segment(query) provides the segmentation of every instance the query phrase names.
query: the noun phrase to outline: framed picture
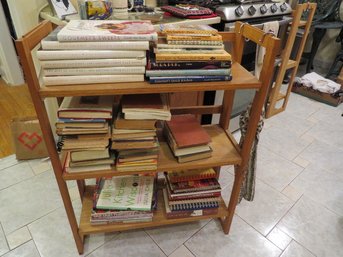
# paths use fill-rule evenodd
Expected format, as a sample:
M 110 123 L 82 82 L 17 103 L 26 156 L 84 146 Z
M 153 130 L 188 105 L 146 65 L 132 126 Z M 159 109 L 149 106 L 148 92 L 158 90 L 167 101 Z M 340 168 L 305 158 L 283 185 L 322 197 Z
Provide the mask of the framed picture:
M 77 12 L 77 11 L 73 5 L 70 1 L 71 0 L 49 0 L 49 2 L 51 6 L 52 9 L 55 13 L 60 19 L 64 19 L 65 16 L 78 13 Z

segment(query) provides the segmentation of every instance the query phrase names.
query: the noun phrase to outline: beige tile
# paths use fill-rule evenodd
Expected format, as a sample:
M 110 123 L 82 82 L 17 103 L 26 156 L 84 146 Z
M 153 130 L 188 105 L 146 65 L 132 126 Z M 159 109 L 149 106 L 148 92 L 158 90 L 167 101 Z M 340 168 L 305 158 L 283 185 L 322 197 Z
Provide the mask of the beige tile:
M 1 257 L 41 257 L 35 246 L 34 242 L 32 240 L 18 247 L 4 255 Z
M 160 227 L 156 228 L 146 229 L 146 231 L 154 241 L 163 251 L 166 255 L 170 255 L 173 252 L 185 242 L 211 220 L 204 220 L 202 221 L 193 223 L 177 224 L 178 225 Z
M 0 190 L 6 188 L 7 188 L 20 182 L 28 179 L 34 176 L 34 174 L 31 168 L 27 162 L 21 162 L 17 164 L 9 167 L 2 170 L 0 170 Z
M 290 244 L 283 253 L 280 257 L 316 257 L 312 253 L 302 246 L 298 244 L 298 243 L 293 240 L 292 241 Z
M 167 257 L 161 250 L 154 242 L 145 232 L 141 230 L 136 231 L 129 231 L 120 233 L 119 235 L 95 250 L 87 257 L 114 257 L 112 256 L 121 257 L 137 256 L 142 257 Z
M 43 159 L 37 159 L 28 161 L 28 162 L 32 169 L 36 176 L 44 172 L 50 170 L 48 169 L 52 169 L 51 163 L 49 159 L 45 158 Z
M 332 212 L 323 206 L 303 196 L 287 214 L 282 219 L 278 224 L 277 227 L 287 234 L 311 252 L 316 256 L 325 257 L 339 257 L 343 256 L 343 228 L 342 217 Z
M 281 250 L 269 241 L 254 229 L 237 216 L 235 215 L 233 219 L 233 223 L 229 234 L 225 235 L 218 220 L 213 220 L 184 244 L 196 257 L 224 257 L 228 256 L 241 257 L 255 257 L 259 256 L 268 257 L 277 257 L 281 254 Z
M 291 185 L 289 185 L 282 191 L 282 195 L 283 194 L 287 197 L 295 202 L 302 196 L 303 192 L 302 190 L 299 190 Z
M 280 249 L 284 250 L 289 244 L 292 240 L 292 238 L 290 237 L 282 231 L 276 227 L 268 234 L 267 239 L 268 239 L 274 244 L 280 248 Z
M 6 236 L 8 244 L 11 250 L 31 240 L 31 235 L 27 227 L 26 226 L 17 230 Z
M 289 199 L 283 195 L 279 192 L 267 185 L 257 180 L 256 186 L 256 190 L 254 200 L 250 202 L 243 200 L 237 207 L 235 213 L 239 216 L 263 235 L 266 236 L 293 205 L 293 201 Z
M 17 160 L 15 155 L 12 155 L 5 157 L 1 159 L 0 160 L 0 171 L 4 169 L 15 165 L 21 162 L 23 162 L 18 160 Z
M 9 248 L 7 243 L 6 238 L 3 231 L 1 224 L 0 225 L 0 256 L 1 256 L 9 251 Z
M 280 192 L 296 177 L 302 172 L 303 168 L 284 158 L 261 146 L 258 148 L 257 157 L 256 174 L 258 178 L 267 184 Z
M 196 257 L 183 245 L 182 245 L 171 254 L 170 253 L 169 257 Z
M 306 160 L 301 158 L 302 157 L 297 156 L 299 157 L 296 157 L 293 161 L 294 163 L 304 168 L 306 168 L 310 163 L 310 162 Z
M 84 251 L 84 255 L 79 255 L 76 246 L 68 220 L 66 214 L 65 209 L 62 207 L 31 223 L 28 227 L 39 251 L 42 256 L 57 257 L 72 257 L 85 256 L 116 236 L 119 233 L 99 234 L 92 235 L 85 238 Z M 73 204 L 76 217 L 80 217 L 80 211 L 81 205 L 80 201 L 74 201 Z

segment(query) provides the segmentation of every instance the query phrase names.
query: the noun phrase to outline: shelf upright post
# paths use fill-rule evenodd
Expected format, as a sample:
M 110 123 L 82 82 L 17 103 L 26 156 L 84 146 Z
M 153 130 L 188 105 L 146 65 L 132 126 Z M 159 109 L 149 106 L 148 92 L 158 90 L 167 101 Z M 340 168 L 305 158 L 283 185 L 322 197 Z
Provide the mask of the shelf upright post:
M 266 48 L 266 53 L 264 57 L 263 65 L 259 80 L 261 81 L 262 86 L 256 93 L 252 104 L 247 131 L 241 150 L 242 162 L 236 169 L 234 182 L 228 207 L 228 215 L 222 222 L 224 233 L 228 234 L 230 229 L 235 209 L 238 202 L 239 195 L 250 156 L 253 143 L 255 139 L 258 124 L 272 79 L 272 75 L 274 68 L 274 63 L 277 52 L 280 46 L 280 40 L 277 38 L 260 30 L 250 26 L 244 26 L 242 22 L 237 22 L 235 26 L 236 38 L 236 53 L 237 61 L 240 62 L 242 57 L 243 45 L 244 40 L 248 39 L 261 46 Z
M 38 26 L 36 28 L 29 32 L 20 39 L 16 41 L 16 46 L 19 56 L 21 56 L 21 63 L 25 77 L 38 118 L 46 145 L 51 161 L 56 179 L 61 195 L 76 244 L 79 254 L 83 253 L 84 246 L 83 245 L 83 236 L 80 236 L 78 232 L 78 226 L 74 211 L 66 183 L 62 177 L 62 165 L 58 154 L 55 145 L 54 137 L 52 132 L 44 102 L 40 95 L 40 85 L 37 76 L 33 76 L 36 74 L 35 68 L 31 54 L 32 49 L 36 47 L 44 37 L 48 35 L 52 30 L 52 23 L 45 21 Z

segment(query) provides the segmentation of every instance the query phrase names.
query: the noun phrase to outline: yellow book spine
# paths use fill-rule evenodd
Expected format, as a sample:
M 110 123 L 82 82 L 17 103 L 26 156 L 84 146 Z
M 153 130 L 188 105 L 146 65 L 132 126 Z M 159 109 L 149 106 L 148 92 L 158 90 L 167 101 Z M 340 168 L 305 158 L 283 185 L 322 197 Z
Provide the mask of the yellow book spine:
M 197 36 L 193 35 L 167 35 L 167 41 L 178 40 L 192 40 L 209 41 L 222 41 L 222 36 L 220 35 Z
M 231 61 L 231 56 L 230 54 L 226 52 L 227 53 L 217 54 L 165 54 L 167 53 L 160 54 L 156 53 L 156 61 L 215 61 L 213 60 L 222 61 Z

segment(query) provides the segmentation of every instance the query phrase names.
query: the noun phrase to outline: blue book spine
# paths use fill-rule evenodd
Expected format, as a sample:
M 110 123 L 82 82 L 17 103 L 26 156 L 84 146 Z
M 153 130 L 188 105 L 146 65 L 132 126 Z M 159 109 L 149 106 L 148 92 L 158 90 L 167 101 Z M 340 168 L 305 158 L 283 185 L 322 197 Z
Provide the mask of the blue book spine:
M 178 83 L 197 82 L 202 82 L 221 81 L 228 81 L 232 80 L 232 76 L 178 76 L 174 77 L 150 77 L 149 81 L 151 84 L 170 83 Z
M 229 68 L 225 69 L 206 69 L 178 70 L 146 70 L 146 76 L 149 77 L 159 77 L 180 76 L 227 76 L 231 75 L 231 70 L 232 69 Z

